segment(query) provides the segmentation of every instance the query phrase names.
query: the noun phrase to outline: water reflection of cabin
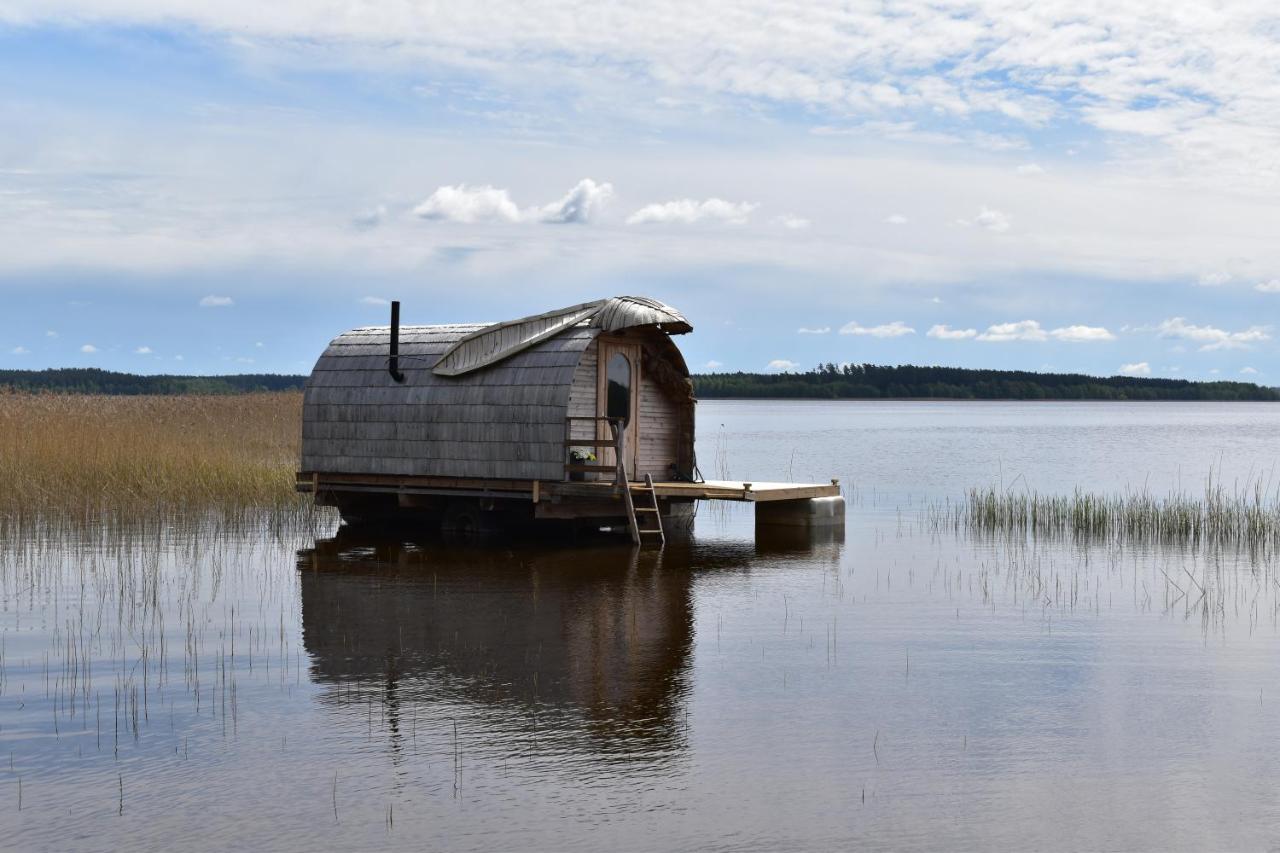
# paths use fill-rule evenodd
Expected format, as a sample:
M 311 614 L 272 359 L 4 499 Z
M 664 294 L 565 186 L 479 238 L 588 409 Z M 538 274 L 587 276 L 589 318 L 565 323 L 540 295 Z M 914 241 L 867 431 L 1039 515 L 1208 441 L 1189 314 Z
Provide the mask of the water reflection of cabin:
M 700 499 L 744 500 L 774 505 L 773 518 L 786 520 L 786 502 L 800 521 L 812 521 L 810 498 L 839 498 L 836 484 L 791 484 L 700 481 L 694 454 L 694 394 L 686 363 L 671 336 L 691 332 L 691 324 L 670 305 L 640 297 L 616 297 L 498 324 L 400 326 L 395 304 L 390 327 L 360 327 L 335 338 L 317 363 L 305 387 L 300 491 L 312 491 L 317 503 L 337 506 L 348 520 L 413 513 L 457 527 L 485 528 L 527 519 L 582 519 L 627 521 L 634 540 L 640 540 L 646 511 L 669 519 Z M 821 514 L 843 517 L 843 505 L 828 504 Z
M 677 708 L 685 691 L 693 633 L 692 576 L 685 563 L 664 571 L 665 552 L 536 549 L 519 551 L 458 547 L 436 544 L 424 551 L 396 540 L 370 540 L 343 529 L 335 540 L 322 540 L 299 554 L 302 633 L 314 683 L 375 686 L 393 714 L 398 703 L 468 701 L 500 711 L 511 703 L 560 708 L 588 723 L 590 731 L 613 738 L 641 738 L 665 744 L 675 735 Z M 331 695 L 342 702 L 342 690 Z

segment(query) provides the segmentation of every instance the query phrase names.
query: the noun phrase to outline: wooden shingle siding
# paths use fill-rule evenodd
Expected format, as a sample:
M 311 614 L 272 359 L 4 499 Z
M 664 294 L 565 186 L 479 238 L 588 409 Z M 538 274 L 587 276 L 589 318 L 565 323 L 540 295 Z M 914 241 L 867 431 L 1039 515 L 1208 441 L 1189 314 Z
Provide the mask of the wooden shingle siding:
M 473 441 L 432 439 L 427 441 L 407 441 L 392 439 L 346 439 L 312 439 L 312 445 L 318 451 L 316 456 L 337 455 L 355 458 L 392 458 L 404 460 L 460 462 L 469 461 L 511 462 L 558 462 L 560 458 L 560 443 L 527 444 L 521 441 Z
M 522 442 L 532 439 L 540 443 L 559 443 L 563 438 L 563 424 L 509 422 L 465 423 L 380 422 L 333 421 L 304 423 L 303 439 L 352 441 L 366 440 Z
M 417 405 L 550 406 L 559 407 L 562 421 L 569 390 L 567 384 L 559 386 L 521 386 L 518 393 L 513 393 L 508 386 L 482 386 L 478 384 L 457 385 L 431 388 L 407 388 L 403 386 L 377 387 L 344 386 L 334 387 L 310 385 L 304 397 L 306 403 L 363 405 L 382 404 Z M 412 381 L 414 377 L 407 375 L 405 386 Z
M 559 415 L 562 409 L 555 406 L 519 405 L 515 406 L 455 405 L 369 405 L 347 404 L 306 404 L 303 412 L 304 428 L 336 422 L 443 423 L 487 423 L 491 422 L 510 423 L 560 423 Z
M 450 380 L 454 387 L 497 386 L 504 387 L 532 385 L 565 386 L 572 380 L 573 365 L 553 367 L 495 367 L 477 373 L 474 381 L 468 381 L 464 386 L 461 380 Z M 391 380 L 385 366 L 380 369 L 337 369 L 331 368 L 315 371 L 310 378 L 310 384 L 316 387 L 351 388 L 377 388 L 382 387 L 403 390 L 408 381 L 402 385 Z M 431 374 L 425 371 L 414 371 L 411 366 L 407 369 L 402 365 L 402 372 L 410 379 L 416 378 L 415 373 Z M 424 382 L 417 382 L 414 387 L 425 386 Z M 431 388 L 447 388 L 452 386 L 440 385 Z M 385 376 L 389 380 L 384 384 L 381 378 Z
M 564 472 L 567 415 L 593 417 L 597 412 L 598 328 L 582 324 L 521 350 L 491 365 L 454 376 L 435 375 L 431 369 L 454 342 L 488 324 L 401 327 L 399 367 L 405 382 L 395 383 L 388 371 L 389 331 L 385 326 L 356 329 L 335 339 L 318 361 L 304 391 L 302 470 L 306 472 L 406 476 L 418 475 L 519 480 L 562 480 Z M 692 454 L 692 403 L 658 384 L 642 368 L 637 417 L 639 421 L 638 476 L 648 473 L 665 480 L 673 463 L 688 469 Z M 662 360 L 687 377 L 684 361 L 667 333 L 649 327 L 625 330 L 625 338 L 643 343 L 647 358 Z M 597 426 L 590 421 L 574 421 L 570 438 L 595 439 Z
M 400 334 L 400 366 L 406 381 L 397 384 L 386 370 L 390 331 L 385 327 L 356 329 L 334 340 L 319 360 L 305 387 L 302 470 L 323 473 L 352 473 L 558 480 L 563 478 L 564 428 L 572 381 L 580 359 L 599 331 L 585 327 L 572 329 L 485 369 L 454 377 L 437 376 L 430 371 L 441 354 L 460 337 L 485 327 L 481 324 L 424 327 L 404 326 Z

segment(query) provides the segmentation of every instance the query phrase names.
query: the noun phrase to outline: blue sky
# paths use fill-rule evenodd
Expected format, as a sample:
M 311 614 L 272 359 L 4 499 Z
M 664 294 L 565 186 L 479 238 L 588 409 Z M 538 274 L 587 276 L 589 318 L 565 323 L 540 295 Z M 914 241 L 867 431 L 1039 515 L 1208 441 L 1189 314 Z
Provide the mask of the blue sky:
M 535 3 L 300 3 L 6 0 L 0 10 L 0 367 L 92 366 L 141 372 L 305 372 L 330 337 L 351 326 L 385 321 L 387 299 L 400 298 L 407 322 L 497 320 L 623 292 L 655 296 L 684 310 L 696 328 L 681 344 L 694 368 L 774 370 L 832 362 L 917 363 L 1280 382 L 1273 318 L 1280 294 L 1280 19 L 1264 4 L 1195 4 L 1128 10 L 1082 2 L 843 5 Z

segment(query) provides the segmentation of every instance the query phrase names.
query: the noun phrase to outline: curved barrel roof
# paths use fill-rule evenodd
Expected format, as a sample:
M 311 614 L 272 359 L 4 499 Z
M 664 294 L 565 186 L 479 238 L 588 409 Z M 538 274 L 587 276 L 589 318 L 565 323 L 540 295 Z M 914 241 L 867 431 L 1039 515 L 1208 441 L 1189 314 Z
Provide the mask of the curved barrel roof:
M 389 328 L 369 327 L 352 330 L 335 339 L 318 361 L 304 389 L 302 467 L 303 471 L 527 479 L 559 479 L 563 477 L 565 420 L 572 377 L 583 352 L 599 331 L 580 326 L 484 370 L 457 377 L 438 376 L 431 370 L 447 348 L 468 333 L 484 327 L 475 325 L 402 326 L 400 340 L 400 368 L 406 380 L 397 384 L 388 373 Z

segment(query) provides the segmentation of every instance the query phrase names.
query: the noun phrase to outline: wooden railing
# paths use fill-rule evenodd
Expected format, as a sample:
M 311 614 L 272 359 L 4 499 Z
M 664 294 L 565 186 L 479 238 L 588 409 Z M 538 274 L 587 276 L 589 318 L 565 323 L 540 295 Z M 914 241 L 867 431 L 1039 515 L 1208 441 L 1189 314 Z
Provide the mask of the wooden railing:
M 616 485 L 625 485 L 628 481 L 625 465 L 625 433 L 621 418 L 602 416 L 568 416 L 566 420 L 566 435 L 564 443 L 566 460 L 564 467 L 566 479 L 570 479 L 572 473 L 614 473 Z M 615 465 L 574 463 L 568 456 L 574 447 L 612 448 L 615 455 Z M 595 437 L 588 439 L 577 439 L 570 437 L 573 422 L 589 421 L 595 424 L 606 422 L 613 437 L 604 439 L 598 437 L 598 431 L 593 431 Z
M 567 455 L 575 447 L 612 448 L 615 455 L 614 465 L 584 464 L 567 461 L 564 466 L 567 479 L 575 472 L 588 473 L 614 473 L 614 483 L 622 498 L 632 544 L 642 545 L 644 535 L 658 536 L 658 545 L 665 542 L 657 500 L 651 477 L 646 476 L 647 490 L 653 506 L 644 510 L 647 518 L 652 517 L 654 526 L 640 527 L 625 464 L 625 428 L 621 418 L 601 416 L 571 416 L 566 418 L 565 450 Z M 612 435 L 612 439 L 602 439 L 598 437 L 590 439 L 576 439 L 569 437 L 574 421 L 589 421 L 595 424 L 606 422 Z

